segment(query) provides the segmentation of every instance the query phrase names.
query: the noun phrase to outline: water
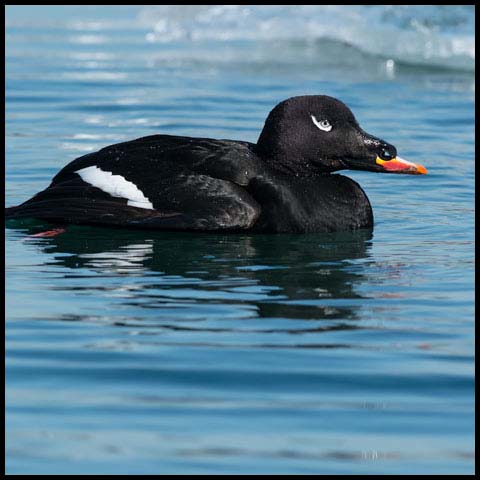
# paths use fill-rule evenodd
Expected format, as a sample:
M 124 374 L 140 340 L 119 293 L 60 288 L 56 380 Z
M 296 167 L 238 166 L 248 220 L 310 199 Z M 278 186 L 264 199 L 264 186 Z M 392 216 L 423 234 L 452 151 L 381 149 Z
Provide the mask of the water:
M 7 474 L 95 473 L 106 474 L 196 473 L 471 474 L 474 470 L 474 313 L 473 309 L 474 235 L 474 54 L 473 7 L 302 6 L 298 7 L 7 6 L 6 15 L 6 205 L 16 205 L 47 186 L 54 173 L 73 158 L 106 145 L 154 133 L 256 140 L 269 109 L 288 96 L 320 93 L 338 97 L 350 106 L 365 130 L 394 144 L 402 157 L 427 166 L 430 175 L 419 177 L 346 172 L 364 187 L 372 203 L 376 222 L 373 233 L 318 235 L 210 235 L 140 232 L 74 226 L 54 238 L 27 238 L 27 234 L 42 230 L 42 224 L 9 225 L 6 230 Z

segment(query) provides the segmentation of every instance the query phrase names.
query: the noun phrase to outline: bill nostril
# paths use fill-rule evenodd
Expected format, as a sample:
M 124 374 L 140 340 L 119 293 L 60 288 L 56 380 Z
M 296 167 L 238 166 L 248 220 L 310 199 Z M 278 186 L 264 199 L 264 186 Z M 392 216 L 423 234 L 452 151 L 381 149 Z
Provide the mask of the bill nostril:
M 380 158 L 383 160 L 391 160 L 395 158 L 396 156 L 396 149 L 393 147 L 382 147 L 381 149 Z
M 395 147 L 381 139 L 372 136 L 364 133 L 363 142 L 369 152 L 377 155 L 382 160 L 386 161 L 394 159 L 397 155 L 397 151 Z

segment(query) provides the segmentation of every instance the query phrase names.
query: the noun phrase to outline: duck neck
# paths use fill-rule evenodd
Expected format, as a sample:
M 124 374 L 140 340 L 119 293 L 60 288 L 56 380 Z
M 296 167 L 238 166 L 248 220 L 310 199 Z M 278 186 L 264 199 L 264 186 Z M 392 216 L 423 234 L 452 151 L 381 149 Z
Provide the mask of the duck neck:
M 269 132 L 268 125 L 265 125 L 255 147 L 255 153 L 272 169 L 278 172 L 290 175 L 298 176 L 302 175 L 310 170 L 308 161 L 295 151 L 297 149 L 288 149 L 280 139 L 282 135 L 272 135 L 273 132 Z
M 327 175 L 331 172 L 319 168 L 319 165 L 313 163 L 306 159 L 301 155 L 295 152 L 292 153 L 291 149 L 287 149 L 280 143 L 274 143 L 272 142 L 264 143 L 259 140 L 255 147 L 255 152 L 269 168 L 277 172 L 291 176 L 300 177 L 310 177 L 320 175 Z

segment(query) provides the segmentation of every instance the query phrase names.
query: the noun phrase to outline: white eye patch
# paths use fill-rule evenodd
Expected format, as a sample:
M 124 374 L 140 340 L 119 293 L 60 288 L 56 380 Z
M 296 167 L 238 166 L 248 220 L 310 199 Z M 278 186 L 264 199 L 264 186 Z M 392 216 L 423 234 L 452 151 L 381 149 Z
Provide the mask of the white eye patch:
M 329 132 L 332 128 L 332 126 L 329 122 L 329 121 L 325 119 L 320 121 L 317 120 L 314 115 L 311 115 L 311 118 L 316 127 L 323 131 Z
M 95 166 L 91 166 L 76 171 L 83 181 L 92 185 L 93 186 L 98 188 L 114 197 L 124 198 L 128 200 L 127 205 L 133 206 L 139 208 L 150 209 L 154 209 L 153 205 L 149 200 L 137 186 L 120 175 L 114 175 L 110 172 L 106 172 Z

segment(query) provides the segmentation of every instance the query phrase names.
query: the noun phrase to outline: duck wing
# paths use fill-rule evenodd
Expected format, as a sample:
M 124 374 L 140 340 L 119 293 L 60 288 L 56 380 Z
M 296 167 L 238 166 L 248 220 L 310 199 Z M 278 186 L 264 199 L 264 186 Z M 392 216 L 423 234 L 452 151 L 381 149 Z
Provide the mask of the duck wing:
M 258 159 L 252 151 L 252 144 L 225 140 L 200 139 L 165 135 L 156 135 L 110 146 L 76 159 L 61 170 L 53 179 L 49 187 L 18 207 L 6 208 L 6 217 L 33 217 L 55 222 L 93 224 L 160 229 L 197 230 L 244 230 L 252 227 L 260 214 L 260 206 L 243 187 L 258 170 Z

